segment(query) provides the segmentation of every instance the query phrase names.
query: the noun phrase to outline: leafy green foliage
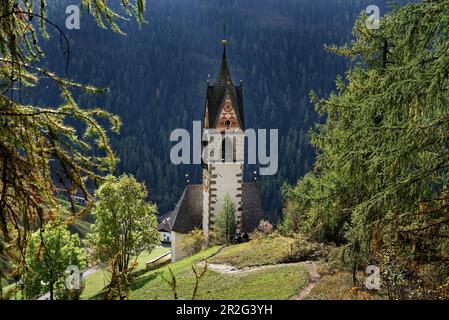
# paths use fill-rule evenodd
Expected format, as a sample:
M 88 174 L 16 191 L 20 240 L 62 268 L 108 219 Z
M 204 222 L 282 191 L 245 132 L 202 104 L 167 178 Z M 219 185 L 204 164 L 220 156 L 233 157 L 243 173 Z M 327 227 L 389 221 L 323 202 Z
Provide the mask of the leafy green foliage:
M 72 234 L 62 225 L 56 225 L 51 223 L 43 230 L 39 230 L 33 233 L 28 243 L 25 257 L 27 268 L 24 273 L 23 280 L 25 296 L 29 298 L 32 298 L 39 294 L 50 292 L 50 299 L 53 300 L 54 296 L 54 291 L 56 288 L 59 296 L 63 297 L 67 294 L 64 282 L 67 276 L 66 269 L 70 266 L 76 266 L 81 272 L 86 266 L 86 258 L 84 250 L 80 248 L 80 242 L 78 236 Z
M 179 245 L 182 251 L 187 253 L 188 255 L 192 255 L 197 253 L 200 252 L 203 247 L 205 243 L 205 237 L 201 229 L 194 229 L 185 235 L 180 241 Z
M 123 175 L 118 178 L 109 175 L 105 181 L 95 193 L 97 200 L 96 206 L 92 213 L 95 218 L 95 222 L 91 228 L 92 232 L 86 239 L 87 244 L 91 247 L 93 259 L 101 263 L 106 263 L 111 274 L 110 290 L 117 290 L 118 296 L 122 297 L 123 290 L 127 287 L 128 276 L 133 269 L 139 254 L 145 251 L 151 252 L 160 242 L 157 228 L 156 205 L 145 202 L 148 195 L 145 185 L 137 182 L 133 176 Z M 134 262 L 130 261 L 134 256 Z

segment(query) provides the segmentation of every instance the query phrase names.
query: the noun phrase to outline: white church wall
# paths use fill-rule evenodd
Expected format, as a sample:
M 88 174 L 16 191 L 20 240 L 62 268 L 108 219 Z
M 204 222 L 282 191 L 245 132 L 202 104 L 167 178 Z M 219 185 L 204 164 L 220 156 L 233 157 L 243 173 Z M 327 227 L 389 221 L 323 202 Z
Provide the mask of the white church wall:
M 212 199 L 216 202 L 211 205 L 210 219 L 214 222 L 224 203 L 224 197 L 229 194 L 233 203 L 234 203 L 236 210 L 236 220 L 239 220 L 240 212 L 238 209 L 241 207 L 242 183 L 242 164 L 236 163 L 223 163 L 214 165 L 212 172 L 214 184 L 211 183 L 211 192 L 213 195 Z
M 203 207 L 202 218 L 202 227 L 204 236 L 208 239 L 209 233 L 209 216 L 208 212 L 209 200 L 209 192 L 204 190 L 204 187 L 203 190 L 203 204 L 202 209 Z
M 209 228 L 214 225 L 215 218 L 223 206 L 225 194 L 229 194 L 236 209 L 237 233 L 241 231 L 241 205 L 242 193 L 243 173 L 244 151 L 245 137 L 240 130 L 236 132 L 226 132 L 226 138 L 232 142 L 232 150 L 227 150 L 228 154 L 226 157 L 229 161 L 229 155 L 233 158 L 233 162 L 222 162 L 222 157 L 223 135 L 215 133 L 209 136 L 208 151 L 212 153 L 209 155 L 209 159 L 213 161 L 210 165 L 210 173 L 203 176 L 203 179 L 207 179 L 206 187 L 203 193 L 203 231 L 207 239 Z
M 179 244 L 185 236 L 184 234 L 179 233 L 172 231 L 171 236 L 171 251 L 172 249 L 171 257 L 171 261 L 174 262 L 178 261 L 186 257 L 187 257 L 187 253 L 181 249 Z

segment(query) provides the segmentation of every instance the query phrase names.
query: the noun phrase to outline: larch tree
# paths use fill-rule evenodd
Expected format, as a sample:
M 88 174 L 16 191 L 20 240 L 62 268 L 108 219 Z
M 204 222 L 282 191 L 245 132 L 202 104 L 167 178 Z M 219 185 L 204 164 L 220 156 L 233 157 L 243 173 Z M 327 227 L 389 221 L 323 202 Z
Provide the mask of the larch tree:
M 116 157 L 109 144 L 108 131 L 103 125 L 109 121 L 111 132 L 118 132 L 120 124 L 119 118 L 99 108 L 87 109 L 77 104 L 72 93 L 81 91 L 87 94 L 95 94 L 103 91 L 90 85 L 83 85 L 44 68 L 46 52 L 42 49 L 40 42 L 62 39 L 68 64 L 70 51 L 69 43 L 62 29 L 47 19 L 47 0 L 3 0 L 0 4 L 0 256 L 3 261 L 12 261 L 19 269 L 23 266 L 26 244 L 31 232 L 37 228 L 44 228 L 48 220 L 62 214 L 64 210 L 56 198 L 56 192 L 65 192 L 70 200 L 75 192 L 82 193 L 88 205 L 77 213 L 72 202 L 73 215 L 66 223 L 71 223 L 91 207 L 93 200 L 86 186 L 90 183 L 101 180 L 104 174 L 113 171 L 116 161 Z M 121 32 L 117 22 L 128 16 L 135 16 L 138 22 L 142 24 L 145 5 L 144 0 L 131 1 L 127 0 L 120 1 L 123 16 L 112 10 L 106 1 L 79 0 L 79 8 L 94 16 L 101 28 L 111 27 L 115 32 Z M 44 80 L 51 82 L 58 88 L 63 102 L 59 105 L 31 105 L 22 102 L 21 93 L 24 88 L 31 90 L 39 86 Z M 10 273 L 18 270 L 2 268 L 0 272 L 0 278 L 7 276 L 6 272 Z M 56 29 L 57 38 L 50 37 L 47 28 Z
M 344 78 L 337 78 L 337 90 L 324 100 L 311 93 L 320 115 L 325 116 L 325 122 L 311 132 L 312 141 L 318 152 L 314 172 L 305 177 L 295 188 L 287 188 L 287 224 L 306 231 L 323 240 L 347 244 L 353 265 L 354 277 L 357 267 L 370 263 L 381 266 L 383 270 L 394 270 L 408 279 L 407 288 L 401 288 L 403 297 L 439 297 L 447 287 L 449 255 L 449 60 L 449 2 L 444 0 L 427 0 L 401 7 L 397 6 L 380 20 L 380 29 L 367 29 L 367 18 L 364 14 L 356 23 L 353 30 L 354 40 L 350 45 L 328 47 L 330 51 L 352 58 L 353 64 Z

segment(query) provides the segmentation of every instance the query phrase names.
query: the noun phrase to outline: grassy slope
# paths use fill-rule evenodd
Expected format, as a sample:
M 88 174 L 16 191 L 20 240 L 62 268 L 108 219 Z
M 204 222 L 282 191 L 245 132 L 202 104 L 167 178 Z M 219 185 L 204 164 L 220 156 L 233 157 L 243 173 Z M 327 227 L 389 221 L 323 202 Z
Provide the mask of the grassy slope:
M 287 299 L 294 295 L 307 284 L 308 272 L 301 265 L 280 265 L 276 267 L 239 274 L 222 274 L 209 269 L 200 281 L 197 299 L 228 300 L 226 299 L 247 300 L 270 299 Z M 288 247 L 289 240 L 285 238 L 275 238 L 255 241 L 226 248 L 221 252 L 209 259 L 211 263 L 235 263 L 235 266 L 246 267 L 273 264 L 277 263 L 284 255 L 283 250 Z M 172 288 L 163 280 L 162 275 L 169 280 L 168 266 L 143 274 L 133 288 L 131 294 L 130 299 L 173 299 Z M 177 291 L 179 299 L 191 299 L 195 282 L 195 278 L 191 268 L 198 262 L 209 257 L 218 251 L 218 247 L 213 247 L 196 255 L 169 265 L 175 275 L 178 284 Z
M 90 230 L 93 220 L 92 216 L 88 212 L 83 218 L 79 219 L 73 224 L 68 226 L 68 230 L 73 233 L 77 233 L 80 237 L 80 238 L 84 238 L 89 232 L 90 234 Z M 66 208 L 71 209 L 71 205 L 70 202 L 64 199 L 60 198 L 59 200 L 61 204 L 65 206 Z M 80 205 L 75 205 L 77 211 L 81 209 Z M 65 217 L 62 219 L 66 219 L 69 217 Z
M 209 260 L 210 263 L 229 264 L 241 268 L 251 266 L 257 266 L 280 263 L 286 259 L 288 255 L 288 251 L 293 240 L 292 238 L 282 237 L 270 237 L 251 241 L 251 242 L 236 245 L 225 248 L 220 254 L 215 256 Z
M 85 279 L 85 287 L 83 292 L 81 296 L 82 299 L 89 299 L 93 298 L 100 293 L 103 289 L 109 282 L 110 278 L 108 273 L 104 270 L 97 270 Z M 167 252 L 171 249 L 169 248 L 156 247 L 151 253 L 144 252 L 138 256 L 137 262 L 138 264 L 134 272 L 140 272 L 145 269 L 145 263 L 153 259 L 158 257 Z

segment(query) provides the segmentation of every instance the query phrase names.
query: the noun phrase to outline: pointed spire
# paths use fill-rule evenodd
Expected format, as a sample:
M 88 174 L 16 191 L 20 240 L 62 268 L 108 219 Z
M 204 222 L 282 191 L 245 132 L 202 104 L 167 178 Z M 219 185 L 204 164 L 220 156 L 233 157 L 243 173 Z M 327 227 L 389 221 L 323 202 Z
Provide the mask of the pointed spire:
M 220 70 L 215 83 L 216 86 L 225 86 L 229 85 L 233 86 L 233 84 L 230 73 L 227 61 L 226 50 L 227 42 L 228 44 L 226 37 L 224 37 L 223 41 L 222 39 L 223 51 L 222 61 L 221 63 Z

